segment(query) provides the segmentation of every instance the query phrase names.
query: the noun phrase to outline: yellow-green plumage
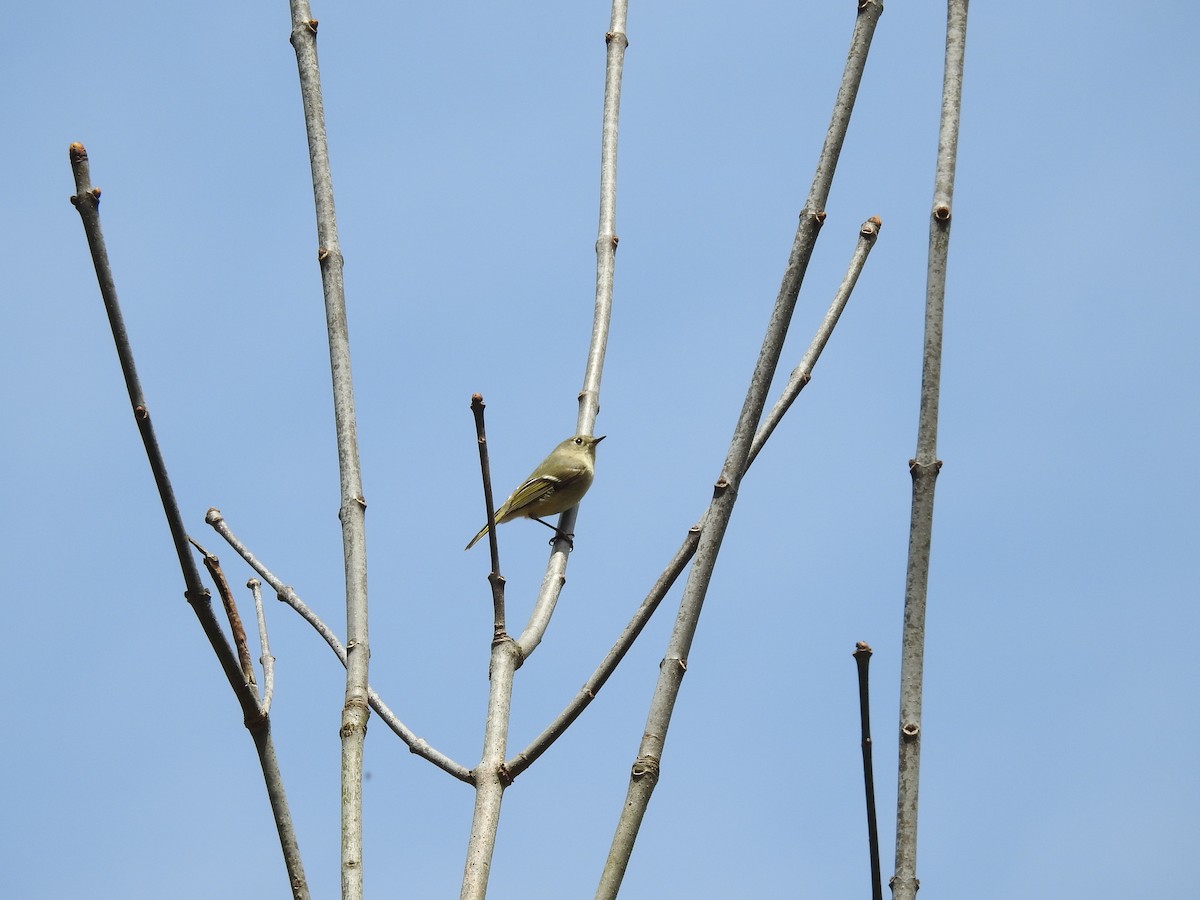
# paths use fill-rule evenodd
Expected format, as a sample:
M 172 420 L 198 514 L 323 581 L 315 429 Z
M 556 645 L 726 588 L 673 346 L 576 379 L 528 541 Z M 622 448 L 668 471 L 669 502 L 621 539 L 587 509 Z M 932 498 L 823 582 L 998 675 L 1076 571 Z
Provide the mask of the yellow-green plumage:
M 595 447 L 605 436 L 576 435 L 560 443 L 534 470 L 495 512 L 495 523 L 500 524 L 524 517 L 539 519 L 567 511 L 578 504 L 591 485 L 594 477 Z M 468 550 L 488 532 L 489 525 L 485 525 L 464 548 Z

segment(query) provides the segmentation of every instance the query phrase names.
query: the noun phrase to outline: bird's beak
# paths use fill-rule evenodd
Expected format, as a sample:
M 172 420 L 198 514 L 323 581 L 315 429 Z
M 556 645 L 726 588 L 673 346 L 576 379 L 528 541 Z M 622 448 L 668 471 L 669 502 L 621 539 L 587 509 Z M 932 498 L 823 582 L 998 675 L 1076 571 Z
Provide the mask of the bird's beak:
M 597 444 L 600 442 L 605 439 L 606 435 L 601 435 L 603 436 L 595 437 L 594 439 L 594 443 Z

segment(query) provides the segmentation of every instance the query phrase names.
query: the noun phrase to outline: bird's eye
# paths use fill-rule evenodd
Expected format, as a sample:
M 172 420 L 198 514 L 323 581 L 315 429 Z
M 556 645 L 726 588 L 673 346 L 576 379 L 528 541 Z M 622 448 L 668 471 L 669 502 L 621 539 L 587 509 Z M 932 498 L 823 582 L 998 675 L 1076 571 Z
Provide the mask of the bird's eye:
M 575 443 L 578 445 L 582 445 L 583 441 L 583 439 L 579 437 L 575 438 Z

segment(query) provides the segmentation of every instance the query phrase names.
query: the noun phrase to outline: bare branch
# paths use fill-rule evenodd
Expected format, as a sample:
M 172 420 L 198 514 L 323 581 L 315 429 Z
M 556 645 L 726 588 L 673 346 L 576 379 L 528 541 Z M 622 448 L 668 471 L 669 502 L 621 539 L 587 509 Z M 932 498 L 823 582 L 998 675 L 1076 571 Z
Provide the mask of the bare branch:
M 209 552 L 196 541 L 189 537 L 189 541 L 202 556 L 205 565 L 216 586 L 227 616 L 245 682 L 256 692 L 256 680 L 252 661 L 249 653 L 246 633 L 231 590 L 217 557 Z
M 307 900 L 310 896 L 282 779 L 270 734 L 270 719 L 260 711 L 256 694 L 251 688 L 212 609 L 210 594 L 203 584 L 188 545 L 188 538 L 142 391 L 117 294 L 100 222 L 98 206 L 101 191 L 91 185 L 87 152 L 81 143 L 73 143 L 68 150 L 77 191 L 71 200 L 81 216 L 134 414 L 160 496 L 185 583 L 185 596 L 194 611 L 241 706 L 245 722 L 255 743 L 295 900 Z
M 702 607 L 741 481 L 750 462 L 750 452 L 805 272 L 825 214 L 824 208 L 882 5 L 871 0 L 862 0 L 830 125 L 769 323 L 722 471 L 714 486 L 714 493 L 660 671 L 636 761 L 632 768 L 627 795 L 597 892 L 596 898 L 616 898 L 637 834 L 658 777 L 661 754 Z
M 872 742 L 870 729 L 869 678 L 869 662 L 873 650 L 864 642 L 857 642 L 854 654 L 858 679 L 860 706 L 861 749 L 862 753 L 868 832 L 870 869 L 872 884 L 872 900 L 882 900 L 882 885 L 874 784 Z
M 700 528 L 690 529 L 683 543 L 602 662 L 568 706 L 523 750 L 505 763 L 509 776 L 514 779 L 522 773 L 564 733 L 596 696 L 637 638 L 692 557 L 699 542 Z
M 343 900 L 361 900 L 363 894 L 362 783 L 364 743 L 370 704 L 367 697 L 369 655 L 365 518 L 366 503 L 361 480 L 343 275 L 344 261 L 339 243 L 316 47 L 317 21 L 313 19 L 307 0 L 290 0 L 292 30 L 290 39 L 296 55 L 308 142 L 318 231 L 318 259 L 322 277 L 329 344 L 340 481 L 340 508 L 345 566 L 347 647 L 346 686 L 340 733 L 342 740 L 341 794 L 342 798 L 341 863 Z
M 882 227 L 882 220 L 877 216 L 871 216 L 860 228 L 859 239 L 845 275 L 823 320 L 800 362 L 793 371 L 780 397 L 761 423 L 754 437 L 747 462 L 747 470 L 796 398 L 811 379 L 812 373 L 849 299 Z
M 945 287 L 961 100 L 968 1 L 948 0 L 943 96 L 936 172 L 930 226 L 922 381 L 916 455 L 909 464 L 913 485 L 901 660 L 895 875 L 892 880 L 893 900 L 914 900 L 919 886 L 916 864 L 925 619 L 932 532 L 935 483 L 942 464 L 936 450 Z
M 560 537 L 555 542 L 527 625 L 515 643 L 505 635 L 494 640 L 490 676 L 491 685 L 483 756 L 476 772 L 477 796 L 461 892 L 461 900 L 481 900 L 485 897 L 503 790 L 511 780 L 504 767 L 512 679 L 521 662 L 531 654 L 543 637 L 565 582 L 566 561 L 572 545 L 560 536 L 573 533 L 578 511 L 578 506 L 563 513 L 557 526 Z M 593 325 L 583 386 L 580 392 L 576 434 L 592 435 L 599 406 L 599 394 L 611 314 L 617 238 L 615 230 L 618 120 L 624 52 L 628 44 L 626 36 L 627 0 L 613 0 L 607 43 L 601 158 L 600 213 L 596 246 L 597 268 Z
M 260 661 L 264 674 L 264 695 L 260 705 L 264 715 L 269 714 L 274 690 L 274 667 L 275 657 L 271 655 L 260 586 L 261 582 L 257 579 L 252 578 L 247 581 L 247 587 L 251 590 L 255 605 L 257 622 L 261 648 Z
M 251 552 L 231 530 L 227 521 L 217 509 L 211 508 L 206 515 L 206 521 L 230 546 L 276 592 L 278 599 L 292 608 L 317 631 L 345 667 L 347 660 L 346 651 L 335 634 L 299 596 L 293 589 L 282 582 Z M 434 748 L 428 742 L 414 734 L 390 709 L 376 692 L 368 686 L 368 702 L 385 723 L 414 753 L 461 781 L 470 784 L 475 783 L 471 771 Z
M 701 522 L 690 529 L 682 544 L 607 655 L 580 691 L 532 743 L 506 763 L 510 776 L 516 778 L 561 735 L 592 701 L 631 646 L 695 553 L 704 521 L 703 517 Z M 822 322 L 779 399 L 756 433 L 747 464 L 747 469 L 808 381 L 850 297 L 882 224 L 876 216 L 862 224 L 857 244 L 846 274 Z
M 489 546 L 491 555 L 492 568 L 488 578 L 492 589 L 494 612 L 494 639 L 499 640 L 506 634 L 504 580 L 500 570 L 495 508 L 485 425 L 484 413 L 486 405 L 481 394 L 475 392 L 472 396 L 471 408 L 475 422 L 485 503 L 486 523 L 493 523 L 488 529 Z

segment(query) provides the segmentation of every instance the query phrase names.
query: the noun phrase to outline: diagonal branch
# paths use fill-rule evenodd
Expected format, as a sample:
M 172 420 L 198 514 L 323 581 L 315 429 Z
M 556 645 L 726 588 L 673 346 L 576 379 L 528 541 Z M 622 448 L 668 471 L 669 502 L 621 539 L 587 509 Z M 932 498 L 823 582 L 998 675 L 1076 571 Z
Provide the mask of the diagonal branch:
M 304 900 L 310 896 L 282 779 L 271 738 L 269 717 L 259 708 L 257 696 L 244 676 L 237 659 L 212 609 L 211 596 L 203 584 L 190 550 L 182 519 L 140 383 L 119 302 L 99 216 L 100 189 L 91 186 L 88 156 L 82 144 L 74 143 L 68 148 L 77 192 L 71 199 L 81 217 L 135 418 L 160 496 L 185 583 L 185 596 L 197 617 L 238 700 L 258 754 L 294 898 Z
M 605 658 L 564 710 L 523 750 L 504 764 L 511 778 L 516 778 L 556 741 L 594 699 L 641 632 L 696 551 L 703 526 L 702 522 L 690 529 L 681 545 Z M 879 217 L 873 217 L 862 224 L 858 242 L 844 278 L 827 312 L 802 359 L 795 369 L 770 414 L 766 416 L 754 437 L 747 466 L 752 463 L 798 395 L 811 379 L 812 373 L 852 293 L 881 227 Z
M 633 765 L 626 798 L 598 889 L 597 898 L 616 898 L 658 775 L 661 755 L 698 621 L 741 482 L 750 460 L 750 453 L 808 262 L 825 215 L 824 208 L 866 62 L 871 40 L 883 6 L 873 0 L 861 0 L 848 56 L 830 124 L 759 355 L 705 522 L 658 678 L 637 758 Z
M 276 593 L 279 599 L 291 607 L 318 632 L 345 667 L 347 661 L 346 650 L 334 633 L 299 596 L 293 589 L 285 584 L 253 554 L 231 530 L 228 523 L 219 510 L 211 508 L 206 515 L 206 521 L 230 546 Z M 412 732 L 390 709 L 376 692 L 368 686 L 368 699 L 371 707 L 415 755 L 420 756 L 459 780 L 469 784 L 474 782 L 471 771 L 442 753 Z

